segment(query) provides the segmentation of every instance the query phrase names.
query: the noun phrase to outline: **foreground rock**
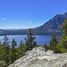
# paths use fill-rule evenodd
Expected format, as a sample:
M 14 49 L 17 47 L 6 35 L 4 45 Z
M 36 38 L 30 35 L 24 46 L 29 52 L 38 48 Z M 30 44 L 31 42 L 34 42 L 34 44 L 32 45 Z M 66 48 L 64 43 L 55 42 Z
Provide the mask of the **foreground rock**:
M 38 48 L 34 48 L 33 50 L 26 52 L 26 55 L 17 60 L 12 64 L 7 67 L 67 67 L 67 53 L 61 54 L 54 54 L 53 51 L 49 50 L 48 49 L 47 53 L 43 47 L 36 47 Z

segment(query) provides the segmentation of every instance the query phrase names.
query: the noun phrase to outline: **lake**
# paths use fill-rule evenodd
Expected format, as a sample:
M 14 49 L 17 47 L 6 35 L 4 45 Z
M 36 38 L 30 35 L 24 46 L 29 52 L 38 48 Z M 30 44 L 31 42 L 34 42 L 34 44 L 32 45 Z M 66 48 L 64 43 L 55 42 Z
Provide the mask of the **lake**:
M 52 35 L 35 35 L 37 44 L 40 45 L 44 45 L 45 43 L 49 44 L 52 37 Z M 25 42 L 25 38 L 28 36 L 25 35 L 9 35 L 7 36 L 9 39 L 10 44 L 13 38 L 16 40 L 17 44 L 21 43 L 19 42 L 21 41 Z M 0 40 L 3 44 L 3 40 L 4 36 L 0 36 Z M 59 35 L 57 38 L 59 39 Z

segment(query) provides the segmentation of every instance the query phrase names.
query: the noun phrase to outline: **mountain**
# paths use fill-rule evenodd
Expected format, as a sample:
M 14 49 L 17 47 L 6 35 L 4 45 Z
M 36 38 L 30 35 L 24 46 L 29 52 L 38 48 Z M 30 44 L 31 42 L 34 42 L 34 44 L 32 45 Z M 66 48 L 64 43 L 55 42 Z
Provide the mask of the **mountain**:
M 10 30 L 6 30 L 0 29 L 0 35 L 6 35 L 4 34 L 11 35 L 21 35 L 24 34 L 22 35 L 27 34 L 27 29 L 18 29 Z
M 67 18 L 67 12 L 63 14 L 58 14 L 48 21 L 43 25 L 39 27 L 34 29 L 34 32 L 38 34 L 38 33 L 43 34 L 50 34 L 54 32 L 61 33 L 62 24 L 63 24 L 65 18 Z
M 32 29 L 33 33 L 36 34 L 52 34 L 54 32 L 58 32 L 56 33 L 61 34 L 61 29 L 65 18 L 67 18 L 67 12 L 63 13 L 65 14 L 58 14 L 48 21 L 43 25 L 39 27 L 35 28 Z M 23 29 L 9 30 L 4 30 L 0 29 L 0 35 L 8 34 L 9 35 L 14 35 L 27 34 L 27 30 L 29 29 Z

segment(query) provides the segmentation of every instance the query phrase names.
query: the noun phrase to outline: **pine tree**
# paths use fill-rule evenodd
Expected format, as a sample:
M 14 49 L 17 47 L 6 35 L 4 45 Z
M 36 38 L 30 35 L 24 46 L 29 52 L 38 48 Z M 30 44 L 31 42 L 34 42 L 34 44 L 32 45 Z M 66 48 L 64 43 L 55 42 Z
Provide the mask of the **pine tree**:
M 21 57 L 25 55 L 26 50 L 27 46 L 21 41 L 20 40 L 20 44 L 18 48 L 18 57 Z
M 34 45 L 33 44 L 35 40 L 35 36 L 34 38 L 31 28 L 30 30 L 29 28 L 27 36 L 25 43 L 26 46 L 27 44 L 27 50 L 32 50 L 32 49 Z
M 3 52 L 2 53 L 3 48 L 1 44 L 0 45 L 0 60 L 2 60 L 2 56 Z
M 11 54 L 11 59 L 12 63 L 17 59 L 16 48 L 17 44 L 14 38 L 12 41 L 12 43 Z
M 10 57 L 9 49 L 10 51 L 10 46 L 8 40 L 9 40 L 7 36 L 8 35 L 5 35 L 3 41 L 4 39 L 3 46 L 4 53 L 3 58 L 4 60 L 7 64 L 8 65 L 10 60 L 9 55 Z
M 58 51 L 62 53 L 63 52 L 67 52 L 67 18 L 66 20 L 65 18 L 64 23 L 62 27 L 62 33 L 63 31 L 62 36 L 57 48 L 58 48 Z
M 67 19 L 64 20 L 63 29 L 63 37 L 62 35 L 63 42 L 63 46 L 66 50 L 67 48 Z
M 50 42 L 50 49 L 54 50 L 55 51 L 56 51 L 57 43 L 58 43 L 57 38 L 57 37 L 56 33 L 54 33 Z

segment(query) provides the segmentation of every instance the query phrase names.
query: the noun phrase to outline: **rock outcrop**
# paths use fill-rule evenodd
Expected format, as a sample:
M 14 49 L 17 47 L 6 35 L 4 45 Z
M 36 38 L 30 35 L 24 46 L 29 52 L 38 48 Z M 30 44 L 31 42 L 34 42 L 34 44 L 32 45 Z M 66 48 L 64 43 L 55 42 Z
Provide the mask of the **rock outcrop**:
M 17 60 L 12 64 L 7 67 L 67 67 L 67 53 L 59 54 L 54 54 L 52 50 L 45 51 L 45 48 L 41 47 L 37 47 L 31 50 L 32 51 L 27 51 L 25 56 L 22 57 Z

